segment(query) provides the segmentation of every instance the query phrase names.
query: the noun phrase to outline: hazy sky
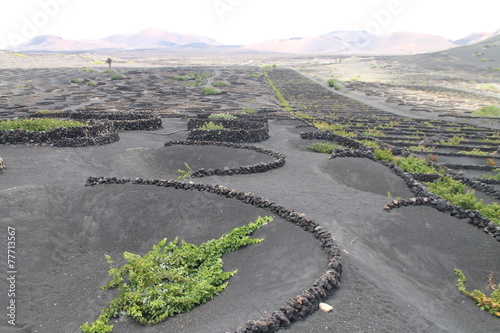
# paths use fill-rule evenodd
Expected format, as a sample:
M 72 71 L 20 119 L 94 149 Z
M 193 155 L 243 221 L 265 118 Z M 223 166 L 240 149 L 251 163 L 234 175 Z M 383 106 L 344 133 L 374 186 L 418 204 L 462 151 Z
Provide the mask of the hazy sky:
M 19 43 L 37 35 L 50 34 L 69 39 L 98 39 L 114 34 L 136 32 L 151 27 L 182 33 L 190 33 L 209 37 L 225 44 L 245 44 L 270 39 L 310 36 L 316 36 L 335 30 L 367 30 L 377 34 L 399 31 L 409 31 L 436 34 L 452 40 L 461 38 L 473 32 L 500 30 L 498 15 L 500 11 L 500 0 L 476 0 L 472 1 L 442 0 L 310 0 L 304 1 L 282 0 L 142 0 L 138 1 L 92 0 L 0 0 L 0 48 Z

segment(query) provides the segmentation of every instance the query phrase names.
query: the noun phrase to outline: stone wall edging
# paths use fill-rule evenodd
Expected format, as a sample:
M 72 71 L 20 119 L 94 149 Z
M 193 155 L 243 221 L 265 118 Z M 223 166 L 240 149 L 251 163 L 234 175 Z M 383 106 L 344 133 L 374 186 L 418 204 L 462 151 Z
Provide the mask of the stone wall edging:
M 437 195 L 429 191 L 421 182 L 426 181 L 433 181 L 440 177 L 439 175 L 415 174 L 406 172 L 393 163 L 389 163 L 383 160 L 376 160 L 371 149 L 358 142 L 354 143 L 351 142 L 355 140 L 332 133 L 324 132 L 312 132 L 308 133 L 301 133 L 301 138 L 306 139 L 321 139 L 334 141 L 353 149 L 340 149 L 333 152 L 332 157 L 353 157 L 366 158 L 379 163 L 389 168 L 398 176 L 402 178 L 410 190 L 415 196 L 415 198 L 400 200 L 394 200 L 383 208 L 389 210 L 410 205 L 425 205 L 451 215 L 460 219 L 465 219 L 470 224 L 482 229 L 488 234 L 500 242 L 500 226 L 497 225 L 478 211 L 464 209 L 460 206 L 450 204 L 449 202 Z M 459 177 L 456 173 L 444 167 L 448 174 L 457 180 L 463 181 L 469 186 L 473 186 L 477 189 L 489 189 L 496 197 L 498 191 L 486 184 L 479 184 L 463 176 Z M 434 164 L 439 167 L 440 165 Z
M 0 130 L 0 144 L 38 144 L 45 145 L 49 144 L 58 147 L 78 147 L 104 144 L 119 141 L 119 137 L 111 123 L 94 123 L 89 126 L 77 127 L 63 127 L 57 128 L 47 131 L 38 131 L 34 132 L 23 130 Z
M 4 172 L 5 168 L 5 165 L 4 160 L 0 155 L 0 173 Z
M 232 168 L 228 168 L 200 169 L 192 172 L 191 176 L 188 178 L 199 178 L 216 175 L 219 176 L 224 176 L 242 174 L 260 173 L 279 168 L 285 164 L 285 155 L 279 152 L 249 145 L 228 142 L 208 141 L 186 140 L 187 141 L 169 141 L 165 142 L 164 146 L 181 145 L 193 145 L 202 146 L 211 145 L 220 146 L 238 149 L 246 149 L 255 151 L 275 158 L 277 160 L 267 163 L 262 162 L 257 164 Z
M 312 286 L 304 290 L 297 296 L 286 301 L 284 305 L 270 314 L 264 316 L 257 320 L 250 320 L 234 331 L 224 331 L 233 333 L 272 332 L 284 328 L 288 328 L 293 322 L 303 320 L 319 308 L 319 303 L 323 301 L 339 287 L 342 270 L 342 261 L 340 248 L 336 245 L 331 234 L 324 228 L 306 216 L 288 209 L 281 205 L 264 198 L 256 196 L 252 193 L 241 192 L 219 185 L 200 184 L 191 182 L 187 183 L 175 180 L 147 179 L 149 180 L 139 179 L 120 178 L 89 177 L 85 185 L 90 186 L 101 184 L 127 184 L 148 185 L 168 187 L 172 187 L 176 189 L 205 191 L 228 198 L 232 198 L 269 211 L 313 234 L 319 241 L 322 248 L 329 257 L 327 265 L 329 269 L 314 282 Z
M 227 120 L 213 120 L 202 118 L 197 118 L 188 120 L 187 128 L 190 132 L 188 136 L 188 140 L 213 141 L 236 142 L 236 143 L 249 142 L 259 142 L 267 140 L 269 137 L 269 131 L 267 119 L 263 118 L 252 120 L 245 119 Z M 225 130 L 201 130 L 197 129 L 209 121 L 219 125 L 224 126 Z

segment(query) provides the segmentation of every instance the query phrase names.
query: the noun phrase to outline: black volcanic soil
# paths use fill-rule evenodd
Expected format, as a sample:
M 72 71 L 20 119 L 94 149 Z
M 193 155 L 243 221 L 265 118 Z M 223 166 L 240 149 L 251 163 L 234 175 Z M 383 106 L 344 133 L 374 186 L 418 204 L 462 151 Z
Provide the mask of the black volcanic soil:
M 82 322 L 95 320 L 100 308 L 106 305 L 114 294 L 98 288 L 108 281 L 105 253 L 118 259 L 123 251 L 145 254 L 159 239 L 180 237 L 195 244 L 211 239 L 269 213 L 241 202 L 206 193 L 140 185 L 104 185 L 84 187 L 86 176 L 105 176 L 157 178 L 176 175 L 177 165 L 160 161 L 169 156 L 169 147 L 162 147 L 165 140 L 185 138 L 186 133 L 167 135 L 185 127 L 185 120 L 163 118 L 165 129 L 157 132 L 120 132 L 121 141 L 110 145 L 84 148 L 60 148 L 25 146 L 3 146 L 0 151 L 8 169 L 0 177 L 0 209 L 3 236 L 9 226 L 16 228 L 18 277 L 17 284 L 18 317 L 16 328 L 8 326 L 5 319 L 0 323 L 1 332 L 78 332 Z M 342 250 L 344 265 L 341 287 L 326 301 L 335 308 L 331 313 L 318 312 L 287 330 L 293 332 L 492 332 L 500 330 L 500 321 L 477 307 L 457 290 L 454 268 L 461 268 L 468 277 L 468 288 L 485 290 L 487 274 L 500 272 L 500 248 L 497 241 L 462 221 L 426 207 L 414 207 L 385 212 L 382 207 L 390 200 L 386 194 L 405 197 L 410 195 L 399 178 L 395 177 L 390 170 L 363 159 L 347 159 L 328 160 L 327 156 L 307 151 L 295 128 L 297 121 L 270 121 L 270 139 L 256 145 L 284 153 L 287 159 L 284 167 L 259 174 L 204 178 L 193 181 L 221 185 L 262 196 L 310 217 L 330 231 Z M 254 234 L 266 240 L 223 257 L 226 269 L 238 269 L 237 275 L 230 280 L 227 290 L 208 303 L 154 326 L 140 326 L 126 319 L 118 319 L 114 332 L 219 332 L 235 329 L 247 320 L 256 319 L 275 310 L 314 282 L 326 269 L 326 256 L 313 236 L 278 218 Z M 181 150 L 176 148 L 171 155 L 178 161 L 196 160 L 199 166 L 207 167 L 215 160 L 223 164 L 251 164 L 269 157 L 259 154 L 242 154 L 226 149 Z M 7 281 L 2 278 L 0 286 L 4 295 Z M 5 308 L 5 296 L 0 307 Z

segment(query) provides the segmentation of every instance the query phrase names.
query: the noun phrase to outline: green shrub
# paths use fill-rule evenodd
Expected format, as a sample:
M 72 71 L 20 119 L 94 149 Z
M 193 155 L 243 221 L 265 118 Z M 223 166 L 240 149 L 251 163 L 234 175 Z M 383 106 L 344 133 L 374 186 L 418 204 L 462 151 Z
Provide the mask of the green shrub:
M 369 129 L 362 133 L 365 134 L 363 135 L 378 137 L 383 137 L 387 135 L 383 132 L 379 130 L 375 129 Z
M 178 171 L 180 174 L 180 176 L 176 179 L 179 180 L 186 179 L 190 178 L 193 172 L 191 167 L 185 162 L 184 163 L 186 170 L 178 169 Z
M 422 145 L 418 145 L 420 146 L 411 146 L 407 149 L 411 150 L 423 152 L 432 152 L 434 151 L 434 147 L 429 147 Z
M 330 79 L 326 82 L 328 82 L 329 87 L 333 87 L 336 90 L 340 90 L 344 88 L 345 87 L 343 83 L 339 80 L 335 79 Z
M 334 123 L 318 122 L 314 122 L 314 126 L 320 130 L 321 131 L 332 131 L 339 130 L 344 128 L 344 125 L 342 125 L 338 123 Z
M 446 176 L 433 183 L 426 183 L 430 191 L 440 196 L 448 201 L 452 204 L 460 206 L 467 209 L 480 211 L 483 215 L 492 221 L 500 225 L 500 206 L 498 203 L 494 202 L 490 204 L 484 204 L 482 200 L 478 200 L 473 191 L 468 191 L 467 186 L 459 181 L 455 180 L 448 176 Z
M 252 78 L 258 79 L 262 77 L 263 75 L 262 73 L 258 72 L 254 72 L 253 74 L 252 72 L 249 76 Z
M 394 162 L 396 159 L 391 150 L 389 149 L 375 149 L 374 152 L 374 157 L 378 160 L 383 160 L 389 163 Z
M 223 130 L 226 128 L 222 125 L 220 125 L 213 123 L 215 122 L 208 122 L 204 124 L 200 127 L 196 129 L 201 130 Z
M 481 149 L 475 148 L 470 151 L 461 151 L 458 153 L 469 155 L 476 155 L 485 156 L 490 155 L 488 154 L 490 153 L 486 152 L 479 150 Z
M 69 82 L 74 83 L 82 83 L 84 80 L 80 78 L 74 78 Z
M 90 73 L 97 73 L 98 71 L 94 69 L 85 67 L 84 67 L 80 69 L 81 72 Z
M 96 86 L 97 84 L 98 83 L 92 80 L 91 80 L 89 81 L 88 81 L 87 85 L 90 86 Z
M 495 172 L 497 173 L 493 175 L 489 174 L 480 175 L 479 178 L 483 178 L 492 179 L 500 180 L 500 168 L 496 168 L 498 169 L 493 169 L 494 173 Z
M 461 142 L 465 140 L 463 136 L 456 136 L 456 135 L 450 138 L 441 140 L 438 142 L 440 145 L 457 146 L 461 144 Z
M 120 267 L 114 267 L 110 256 L 106 256 L 107 260 L 111 267 L 109 274 L 113 279 L 102 288 L 106 289 L 115 288 L 119 291 L 118 297 L 111 301 L 108 307 L 102 310 L 98 319 L 91 325 L 84 323 L 81 327 L 83 333 L 110 332 L 114 327 L 109 323 L 109 319 L 124 313 L 134 318 L 143 325 L 149 325 L 161 322 L 167 318 L 176 314 L 190 311 L 197 305 L 205 303 L 213 298 L 227 287 L 226 280 L 235 275 L 237 271 L 224 272 L 222 256 L 227 253 L 232 252 L 243 246 L 260 243 L 263 239 L 249 238 L 250 234 L 273 220 L 272 217 L 259 217 L 256 221 L 235 229 L 217 239 L 212 239 L 198 246 L 182 241 L 180 245 L 177 238 L 168 244 L 166 238 L 154 246 L 150 252 L 143 256 L 126 252 L 122 255 L 128 263 Z
M 372 148 L 380 148 L 380 146 L 377 142 L 370 140 L 359 140 L 359 142 L 363 144 L 367 147 Z
M 214 113 L 209 115 L 208 119 L 217 120 L 234 120 L 239 118 L 229 113 Z
M 96 64 L 106 64 L 106 62 L 98 60 L 92 60 L 94 61 L 89 61 L 89 63 Z
M 56 128 L 61 127 L 75 127 L 88 126 L 85 123 L 76 121 L 55 119 L 51 118 L 37 118 L 35 119 L 26 119 L 12 120 L 0 121 L 0 129 L 5 130 L 16 130 L 39 131 L 45 131 Z
M 328 154 L 332 154 L 332 153 L 335 148 L 341 147 L 343 146 L 332 144 L 334 143 L 316 142 L 307 148 L 308 150 L 319 153 Z
M 19 53 L 14 53 L 13 55 L 17 57 L 24 58 L 28 57 L 27 56 L 27 55 Z
M 495 316 L 500 317 L 500 284 L 496 285 L 493 282 L 493 272 L 488 278 L 488 284 L 492 292 L 489 298 L 482 292 L 476 289 L 472 292 L 468 292 L 465 286 L 466 278 L 463 272 L 459 269 L 455 269 L 455 273 L 457 274 L 457 286 L 458 290 L 468 297 L 472 298 L 482 311 L 484 310 Z
M 216 95 L 221 93 L 221 91 L 215 88 L 209 87 L 204 87 L 203 89 L 202 87 L 201 94 L 204 95 Z
M 242 112 L 248 115 L 254 115 L 258 113 L 256 109 L 255 108 L 247 107 L 242 110 Z
M 225 87 L 231 85 L 227 82 L 223 81 L 217 81 L 213 83 L 212 82 L 212 86 L 217 87 Z
M 492 105 L 490 106 L 484 106 L 480 109 L 472 112 L 471 114 L 472 116 L 481 117 L 500 117 L 500 106 Z
M 118 73 L 116 73 L 111 76 L 111 80 L 120 80 L 125 78 L 124 76 Z
M 103 72 L 103 73 L 108 74 L 113 74 L 117 72 L 111 69 L 105 69 Z
M 406 172 L 417 173 L 422 173 L 433 174 L 440 173 L 440 171 L 436 169 L 431 165 L 424 159 L 414 156 L 410 156 L 406 157 L 400 157 L 395 159 L 394 163 Z
M 294 115 L 302 119 L 315 119 L 315 117 L 307 114 L 300 111 L 296 111 L 295 113 L 294 111 Z

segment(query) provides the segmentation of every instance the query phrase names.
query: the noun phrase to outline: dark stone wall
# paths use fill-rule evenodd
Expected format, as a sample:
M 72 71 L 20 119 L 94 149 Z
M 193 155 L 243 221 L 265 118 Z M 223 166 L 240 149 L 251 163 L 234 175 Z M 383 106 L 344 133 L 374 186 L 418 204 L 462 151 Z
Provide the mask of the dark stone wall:
M 489 235 L 500 241 L 500 226 L 493 222 L 478 211 L 468 210 L 456 205 L 453 205 L 439 196 L 429 191 L 423 182 L 432 182 L 443 176 L 438 174 L 431 174 L 409 173 L 404 171 L 393 163 L 375 159 L 372 148 L 369 148 L 357 141 L 350 138 L 337 135 L 331 132 L 310 132 L 301 134 L 302 139 L 317 139 L 328 140 L 349 147 L 348 149 L 335 149 L 330 158 L 345 157 L 354 157 L 367 158 L 382 164 L 391 169 L 395 174 L 403 179 L 411 192 L 415 195 L 415 198 L 398 200 L 394 200 L 384 207 L 387 210 L 412 205 L 424 205 L 432 207 L 457 218 L 464 219 L 469 223 L 483 229 Z M 452 169 L 445 165 L 430 163 L 439 168 L 443 168 L 453 179 L 461 181 L 468 186 L 498 199 L 500 198 L 500 192 L 493 187 L 480 181 L 468 178 L 456 172 Z M 396 155 L 408 156 L 410 153 L 404 149 L 387 146 Z
M 246 149 L 255 151 L 272 157 L 276 159 L 275 161 L 268 163 L 262 163 L 234 168 L 200 169 L 192 172 L 191 176 L 188 178 L 200 178 L 215 175 L 221 176 L 241 174 L 261 173 L 264 172 L 282 167 L 285 163 L 285 157 L 282 153 L 253 146 L 228 142 L 197 141 L 191 140 L 185 141 L 169 141 L 164 144 L 165 146 L 178 145 L 196 145 L 200 146 L 211 145 L 228 147 L 238 149 Z
M 252 120 L 248 120 L 251 118 L 245 118 L 234 120 L 213 120 L 200 118 L 196 119 L 190 119 L 188 122 L 188 129 L 190 132 L 188 136 L 188 140 L 210 141 L 229 142 L 240 143 L 249 142 L 259 142 L 267 140 L 269 137 L 269 131 L 267 119 L 261 118 L 256 118 Z M 208 122 L 212 122 L 216 124 L 224 126 L 225 130 L 199 130 L 196 129 Z
M 149 179 L 139 179 L 131 180 L 127 178 L 88 177 L 86 186 L 92 186 L 100 184 L 131 184 L 161 186 L 185 190 L 194 190 L 210 192 L 228 198 L 232 198 L 269 211 L 296 225 L 306 231 L 312 233 L 328 256 L 328 269 L 311 286 L 306 288 L 297 296 L 288 300 L 277 310 L 257 320 L 251 320 L 246 322 L 233 333 L 272 332 L 289 327 L 293 322 L 304 319 L 318 309 L 320 303 L 333 293 L 335 289 L 339 288 L 342 270 L 342 264 L 341 251 L 334 241 L 330 233 L 314 221 L 303 214 L 297 213 L 269 200 L 250 193 L 245 193 L 219 185 L 199 184 L 173 180 Z

